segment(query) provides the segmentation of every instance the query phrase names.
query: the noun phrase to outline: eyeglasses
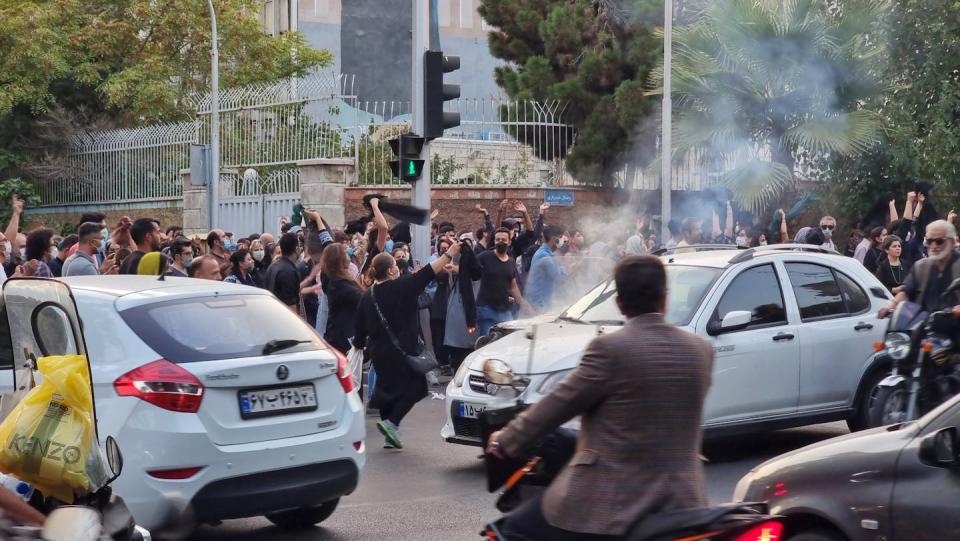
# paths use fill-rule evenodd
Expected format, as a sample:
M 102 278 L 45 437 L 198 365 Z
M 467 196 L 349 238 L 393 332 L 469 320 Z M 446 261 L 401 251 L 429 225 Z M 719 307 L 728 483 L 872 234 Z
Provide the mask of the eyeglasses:
M 819 227 L 823 230 L 834 230 L 836 226 L 834 225 L 822 225 Z
M 948 239 L 945 236 L 940 238 L 925 238 L 925 243 L 928 245 L 942 246 Z

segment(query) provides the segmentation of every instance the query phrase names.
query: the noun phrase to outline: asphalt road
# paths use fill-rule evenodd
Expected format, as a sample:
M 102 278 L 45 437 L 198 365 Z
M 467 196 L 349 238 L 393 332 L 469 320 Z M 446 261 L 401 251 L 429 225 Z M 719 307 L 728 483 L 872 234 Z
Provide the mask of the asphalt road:
M 192 535 L 191 540 L 269 541 L 274 540 L 326 541 L 408 539 L 445 541 L 479 539 L 478 533 L 485 522 L 498 516 L 493 506 L 494 496 L 486 492 L 484 474 L 478 448 L 447 444 L 439 438 L 439 430 L 443 422 L 443 401 L 427 399 L 417 405 L 403 424 L 401 434 L 406 447 L 401 451 L 382 449 L 382 438 L 374 426 L 375 417 L 367 416 L 368 458 L 358 491 L 342 500 L 336 512 L 320 526 L 306 531 L 292 532 L 281 530 L 263 518 L 228 521 L 218 526 L 204 526 Z M 718 503 L 728 500 L 738 479 L 754 466 L 775 455 L 848 432 L 844 423 L 833 423 L 754 436 L 710 444 L 704 451 L 710 461 L 706 469 L 711 502 Z

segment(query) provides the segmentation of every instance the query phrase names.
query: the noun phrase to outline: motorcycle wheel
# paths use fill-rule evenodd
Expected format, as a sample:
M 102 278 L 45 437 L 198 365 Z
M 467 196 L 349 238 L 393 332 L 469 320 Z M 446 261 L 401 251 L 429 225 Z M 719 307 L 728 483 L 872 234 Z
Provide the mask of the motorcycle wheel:
M 267 519 L 281 528 L 290 529 L 299 529 L 308 528 L 320 523 L 330 517 L 336 508 L 339 502 L 339 498 L 316 507 L 294 510 L 268 515 L 266 517 Z
M 869 424 L 871 428 L 889 425 L 908 421 L 907 416 L 909 393 L 905 385 L 901 384 L 893 387 L 875 387 L 871 393 L 868 414 Z

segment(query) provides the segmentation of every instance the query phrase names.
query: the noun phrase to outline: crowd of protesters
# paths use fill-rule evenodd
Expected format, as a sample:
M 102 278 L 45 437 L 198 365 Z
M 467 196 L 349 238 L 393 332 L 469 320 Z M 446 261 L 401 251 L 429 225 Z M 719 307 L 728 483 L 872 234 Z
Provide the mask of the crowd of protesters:
M 363 199 L 369 215 L 336 228 L 316 213 L 299 207 L 292 222 L 284 225 L 278 238 L 267 232 L 239 238 L 222 228 L 186 237 L 181 227 L 149 218 L 122 218 L 111 225 L 101 213 L 82 214 L 73 235 L 61 236 L 45 226 L 22 232 L 23 202 L 14 195 L 11 221 L 0 237 L 0 280 L 10 276 L 58 277 L 128 274 L 215 280 L 267 289 L 318 331 L 331 346 L 342 352 L 365 349 L 365 358 L 373 362 L 367 386 L 369 405 L 380 413 L 386 447 L 400 448 L 399 422 L 426 393 L 426 380 L 403 363 L 403 355 L 431 349 L 445 374 L 456 372 L 477 341 L 499 323 L 537 314 L 555 313 L 609 276 L 617 261 L 626 256 L 667 251 L 681 253 L 720 243 L 745 248 L 781 243 L 816 245 L 855 257 L 894 293 L 902 287 L 913 263 L 924 256 L 923 227 L 937 218 L 927 185 L 907 194 L 901 217 L 893 195 L 884 196 L 853 229 L 841 250 L 834 236 L 838 222 L 828 215 L 805 227 L 794 221 L 810 201 L 806 195 L 791 211 L 777 210 L 770 221 L 737 218 L 730 200 L 713 202 L 709 227 L 699 217 L 686 217 L 668 222 L 669 237 L 661 241 L 653 223 L 641 218 L 627 231 L 610 230 L 601 238 L 551 219 L 549 204 L 540 205 L 535 217 L 521 200 L 503 200 L 493 215 L 478 204 L 476 218 L 459 225 L 418 214 L 419 210 L 373 195 Z M 413 261 L 409 223 L 431 223 L 430 257 L 425 261 Z M 388 214 L 397 224 L 390 228 Z

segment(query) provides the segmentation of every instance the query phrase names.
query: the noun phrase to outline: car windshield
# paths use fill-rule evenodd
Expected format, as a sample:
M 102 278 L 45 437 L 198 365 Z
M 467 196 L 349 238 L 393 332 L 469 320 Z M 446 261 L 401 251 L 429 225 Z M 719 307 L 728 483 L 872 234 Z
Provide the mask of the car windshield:
M 324 349 L 326 347 L 311 327 L 307 325 L 295 314 L 272 297 L 264 295 L 234 295 L 230 296 L 183 299 L 148 304 L 125 310 L 119 314 L 139 337 L 158 354 L 175 363 L 184 363 L 259 356 L 272 349 L 268 345 L 271 341 L 284 340 L 283 353 Z
M 669 323 L 677 325 L 685 325 L 689 323 L 707 290 L 722 270 L 716 268 L 676 265 L 667 265 L 668 304 L 666 318 Z M 622 324 L 624 319 L 615 302 L 616 286 L 611 278 L 594 288 L 567 309 L 560 317 L 564 319 L 581 321 L 592 324 Z

